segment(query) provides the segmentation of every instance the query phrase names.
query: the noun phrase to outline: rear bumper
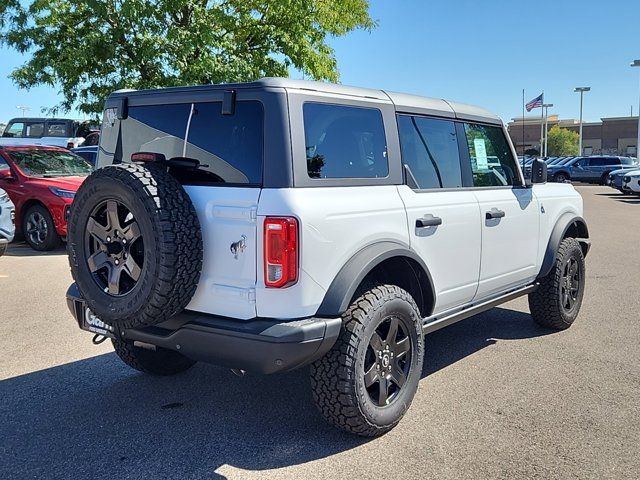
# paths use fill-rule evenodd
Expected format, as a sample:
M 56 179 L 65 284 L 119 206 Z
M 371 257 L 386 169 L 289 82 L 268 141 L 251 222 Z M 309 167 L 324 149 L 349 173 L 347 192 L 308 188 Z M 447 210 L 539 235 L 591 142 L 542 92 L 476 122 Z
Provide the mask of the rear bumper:
M 295 320 L 259 319 L 249 320 L 236 320 L 189 311 L 184 311 L 168 321 L 152 327 L 125 330 L 120 336 L 126 340 L 140 342 L 177 351 L 192 359 L 222 366 L 266 374 L 296 369 L 322 357 L 334 344 L 340 332 L 342 322 L 341 318 L 310 318 Z M 69 309 L 81 327 L 84 303 L 75 284 L 72 284 L 67 293 L 67 301 Z

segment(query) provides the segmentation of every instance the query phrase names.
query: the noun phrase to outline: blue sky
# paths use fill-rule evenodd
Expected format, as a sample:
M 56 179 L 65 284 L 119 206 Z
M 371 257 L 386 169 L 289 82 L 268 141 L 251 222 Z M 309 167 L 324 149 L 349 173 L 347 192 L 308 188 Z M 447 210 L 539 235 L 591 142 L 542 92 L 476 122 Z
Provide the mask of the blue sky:
M 601 117 L 629 115 L 631 104 L 637 116 L 640 68 L 631 69 L 629 63 L 640 56 L 640 2 L 636 0 L 583 1 L 567 0 L 508 1 L 504 0 L 400 0 L 373 0 L 370 15 L 380 23 L 372 32 L 356 32 L 330 42 L 336 51 L 342 83 L 445 98 L 480 105 L 497 113 L 506 120 L 521 114 L 522 88 L 526 90 L 527 101 L 545 90 L 545 101 L 556 105 L 549 111 L 565 118 L 578 118 L 579 98 L 572 88 L 587 85 L 593 88 L 585 97 L 584 120 L 595 121 Z M 30 105 L 32 115 L 38 115 L 41 107 L 54 105 L 59 100 L 55 89 L 42 87 L 26 91 L 18 90 L 6 76 L 25 59 L 14 52 L 0 49 L 0 122 L 19 115 L 16 105 Z

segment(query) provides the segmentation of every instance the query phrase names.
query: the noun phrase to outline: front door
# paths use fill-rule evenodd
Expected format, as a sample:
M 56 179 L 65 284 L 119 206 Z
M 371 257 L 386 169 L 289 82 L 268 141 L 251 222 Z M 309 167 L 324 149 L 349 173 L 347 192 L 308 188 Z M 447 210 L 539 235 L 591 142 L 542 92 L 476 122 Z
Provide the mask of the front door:
M 525 186 L 510 145 L 502 128 L 498 126 L 465 123 L 465 129 L 474 188 L 473 192 L 479 204 L 482 235 L 482 249 L 480 275 L 476 300 L 480 300 L 532 281 L 535 277 L 538 249 L 539 207 L 531 189 Z

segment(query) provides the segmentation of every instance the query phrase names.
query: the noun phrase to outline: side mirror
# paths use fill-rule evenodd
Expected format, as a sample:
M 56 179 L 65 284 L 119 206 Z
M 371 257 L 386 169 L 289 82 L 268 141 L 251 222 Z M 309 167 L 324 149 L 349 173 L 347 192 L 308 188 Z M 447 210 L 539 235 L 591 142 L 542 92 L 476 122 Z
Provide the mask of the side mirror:
M 11 180 L 14 178 L 12 173 L 10 169 L 2 169 L 4 170 L 0 170 L 0 180 Z
M 531 183 L 536 184 L 547 183 L 547 164 L 543 160 L 537 159 L 532 162 L 531 168 Z

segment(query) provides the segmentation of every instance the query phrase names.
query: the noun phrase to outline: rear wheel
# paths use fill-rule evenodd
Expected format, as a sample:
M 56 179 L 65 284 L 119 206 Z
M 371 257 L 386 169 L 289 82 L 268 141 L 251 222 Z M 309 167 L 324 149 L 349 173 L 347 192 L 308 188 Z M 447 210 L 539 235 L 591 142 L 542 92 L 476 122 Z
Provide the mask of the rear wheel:
M 585 280 L 585 264 L 582 250 L 577 240 L 573 238 L 566 238 L 560 244 L 554 266 L 550 273 L 541 280 L 538 289 L 529 295 L 529 306 L 534 321 L 544 327 L 562 330 L 570 327 L 575 320 L 579 312 L 584 294 Z
M 424 341 L 419 310 L 409 293 L 394 285 L 380 285 L 372 288 L 360 295 L 343 315 L 344 327 L 335 345 L 326 355 L 311 365 L 311 380 L 314 400 L 321 413 L 331 423 L 341 429 L 363 436 L 377 436 L 389 431 L 399 422 L 410 405 L 418 386 L 421 375 L 424 352 Z
M 177 374 L 185 371 L 192 367 L 196 362 L 175 351 L 157 347 L 154 349 L 149 349 L 136 346 L 131 342 L 127 342 L 115 338 L 112 342 L 115 352 L 122 361 L 131 367 L 144 373 L 161 376 L 167 376 Z
M 52 217 L 49 211 L 43 205 L 34 205 L 27 210 L 24 216 L 23 225 L 23 230 L 25 239 L 32 248 L 39 251 L 47 251 L 56 248 L 60 243 L 60 238 L 55 229 L 55 225 Z

